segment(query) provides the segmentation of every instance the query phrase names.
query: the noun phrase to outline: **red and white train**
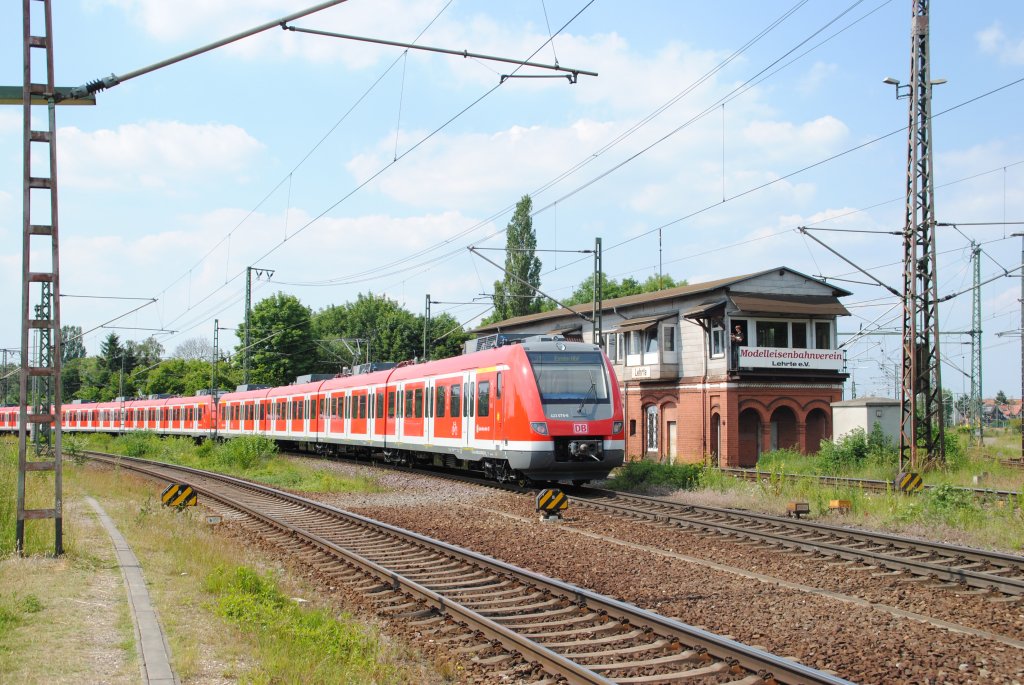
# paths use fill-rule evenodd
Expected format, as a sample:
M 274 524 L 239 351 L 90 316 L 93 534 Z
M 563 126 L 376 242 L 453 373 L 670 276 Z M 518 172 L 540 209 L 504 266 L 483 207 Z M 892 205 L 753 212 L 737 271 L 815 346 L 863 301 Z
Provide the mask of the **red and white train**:
M 533 338 L 451 358 L 301 384 L 220 394 L 215 404 L 211 395 L 63 405 L 61 416 L 63 432 L 107 432 L 150 431 L 167 435 L 225 438 L 246 435 L 263 435 L 287 446 L 296 445 L 321 453 L 381 454 L 386 460 L 479 470 L 498 480 L 583 481 L 602 478 L 623 462 L 624 446 L 622 402 L 612 367 L 599 346 L 561 340 L 558 336 Z M 0 408 L 0 431 L 18 430 L 18 407 Z

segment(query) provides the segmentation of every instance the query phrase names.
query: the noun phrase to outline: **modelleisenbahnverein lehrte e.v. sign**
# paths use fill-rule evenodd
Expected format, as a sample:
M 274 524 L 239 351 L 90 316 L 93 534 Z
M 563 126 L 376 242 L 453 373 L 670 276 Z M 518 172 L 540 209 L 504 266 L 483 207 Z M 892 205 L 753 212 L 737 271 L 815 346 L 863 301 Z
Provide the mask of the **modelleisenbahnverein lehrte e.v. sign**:
M 797 349 L 789 348 L 739 347 L 739 366 L 746 368 L 781 368 L 827 370 L 841 371 L 845 365 L 845 350 L 839 350 Z

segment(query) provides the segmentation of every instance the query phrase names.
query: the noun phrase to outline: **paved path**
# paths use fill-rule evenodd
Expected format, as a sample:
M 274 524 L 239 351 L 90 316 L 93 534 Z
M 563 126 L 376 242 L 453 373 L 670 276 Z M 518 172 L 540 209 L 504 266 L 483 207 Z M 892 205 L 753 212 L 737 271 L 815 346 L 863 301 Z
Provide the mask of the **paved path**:
M 93 497 L 85 497 L 89 504 L 96 512 L 100 521 L 113 541 L 118 562 L 125 580 L 130 611 L 136 634 L 136 642 L 139 647 L 143 685 L 179 685 L 179 681 L 172 669 L 170 662 L 170 651 L 156 613 L 152 605 L 139 562 L 113 521 Z

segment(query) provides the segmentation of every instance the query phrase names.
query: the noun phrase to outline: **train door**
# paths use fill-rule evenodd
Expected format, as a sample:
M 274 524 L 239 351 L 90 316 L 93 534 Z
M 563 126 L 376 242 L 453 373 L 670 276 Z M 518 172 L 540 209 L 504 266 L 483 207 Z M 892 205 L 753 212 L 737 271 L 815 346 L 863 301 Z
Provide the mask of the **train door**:
M 386 405 L 387 397 L 386 386 L 379 386 L 375 389 L 374 396 L 374 436 L 375 442 L 378 446 L 382 445 L 387 429 L 387 420 Z
M 286 431 L 287 427 L 286 421 L 287 411 L 287 400 L 283 398 L 275 398 L 271 400 L 272 404 L 272 419 L 271 423 L 272 429 L 275 433 L 282 433 Z
M 316 436 L 323 432 L 325 416 L 325 410 L 324 406 L 326 401 L 324 395 L 316 394 L 311 397 L 312 413 L 310 423 L 310 432 Z
M 385 397 L 385 408 L 386 414 L 384 422 L 384 440 L 385 444 L 389 443 L 397 438 L 397 390 L 396 386 L 390 385 L 386 385 L 383 389 Z
M 288 431 L 289 435 L 296 435 L 301 433 L 303 420 L 303 397 L 290 397 L 288 403 L 289 410 Z
M 406 384 L 404 393 L 403 430 L 403 439 L 408 442 L 421 443 L 424 435 L 423 427 L 424 403 L 424 384 L 420 382 Z
M 458 390 L 452 389 L 461 399 L 461 405 L 459 433 L 461 437 L 459 444 L 464 447 L 470 446 L 473 436 L 473 421 L 475 410 L 474 396 L 475 390 L 475 383 L 470 381 L 471 376 L 468 372 L 461 375 L 461 385 Z
M 434 404 L 434 387 L 432 382 L 428 379 L 425 384 L 424 389 L 424 413 L 423 432 L 424 444 L 432 444 L 434 431 L 433 428 Z
M 461 445 L 463 437 L 462 424 L 462 385 L 460 377 L 441 379 L 436 382 L 437 386 L 435 406 L 435 436 L 440 439 L 445 439 L 448 444 Z
M 330 433 L 337 435 L 344 434 L 345 430 L 344 415 L 345 393 L 335 393 L 332 398 L 332 417 L 330 423 Z
M 490 370 L 476 373 L 476 388 L 474 400 L 475 407 L 474 434 L 477 447 L 491 450 L 495 450 L 495 422 L 496 418 L 495 393 L 497 371 Z

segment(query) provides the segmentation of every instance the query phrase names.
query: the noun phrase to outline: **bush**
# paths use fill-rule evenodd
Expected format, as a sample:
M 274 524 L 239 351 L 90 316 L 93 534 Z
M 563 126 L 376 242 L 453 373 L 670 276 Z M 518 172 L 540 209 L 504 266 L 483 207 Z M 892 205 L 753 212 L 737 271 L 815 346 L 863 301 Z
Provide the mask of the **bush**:
M 248 470 L 264 466 L 278 453 L 276 442 L 271 439 L 261 436 L 242 436 L 217 445 L 213 450 L 212 456 L 216 464 L 226 468 Z
M 822 441 L 819 453 L 819 460 L 824 470 L 829 473 L 835 474 L 847 469 L 863 465 L 869 455 L 869 444 L 865 432 L 860 428 L 855 428 L 838 441 Z
M 692 489 L 698 486 L 704 466 L 700 464 L 681 464 L 677 465 L 663 464 L 647 461 L 629 462 L 616 472 L 612 479 L 608 483 L 609 488 L 626 491 L 638 491 L 656 487 L 665 487 L 675 489 Z
M 162 450 L 161 439 L 158 434 L 148 431 L 126 433 L 115 438 L 111 444 L 111 449 L 126 456 L 142 458 L 159 455 Z

